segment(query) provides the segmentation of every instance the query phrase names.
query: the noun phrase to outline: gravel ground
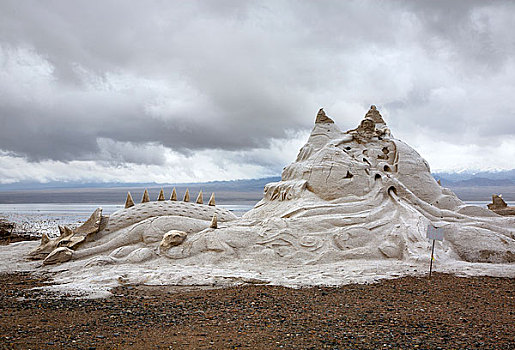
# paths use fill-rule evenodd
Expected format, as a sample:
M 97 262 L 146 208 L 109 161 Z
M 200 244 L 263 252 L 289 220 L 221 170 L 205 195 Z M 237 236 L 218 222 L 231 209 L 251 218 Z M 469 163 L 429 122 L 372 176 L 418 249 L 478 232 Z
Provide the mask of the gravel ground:
M 274 348 L 305 349 L 385 349 L 515 349 L 515 279 L 480 277 L 464 278 L 436 273 L 432 278 L 408 277 L 365 285 L 349 285 L 337 288 L 330 287 L 294 289 L 272 286 L 246 286 L 223 289 L 206 290 L 171 287 L 124 286 L 114 290 L 114 296 L 108 299 L 84 300 L 52 295 L 33 288 L 47 284 L 46 279 L 27 274 L 0 274 L 0 348 L 47 349 L 117 349 L 198 348 L 202 349 L 237 348 L 269 349 Z

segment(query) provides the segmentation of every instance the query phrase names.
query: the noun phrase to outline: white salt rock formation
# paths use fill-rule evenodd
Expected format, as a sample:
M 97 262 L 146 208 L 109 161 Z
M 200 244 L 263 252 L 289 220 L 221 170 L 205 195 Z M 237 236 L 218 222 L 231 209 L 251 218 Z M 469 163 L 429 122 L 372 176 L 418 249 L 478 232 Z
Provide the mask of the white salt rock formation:
M 200 267 L 209 264 L 246 262 L 255 267 L 270 264 L 287 267 L 337 263 L 354 259 L 371 260 L 390 260 L 414 263 L 427 260 L 430 246 L 425 234 L 429 224 L 445 228 L 445 241 L 437 246 L 437 255 L 441 260 L 492 263 L 515 263 L 515 218 L 502 217 L 487 209 L 465 204 L 448 189 L 441 187 L 431 175 L 428 163 L 408 145 L 394 138 L 376 107 L 372 106 L 356 129 L 342 132 L 322 109 L 318 112 L 315 125 L 307 142 L 300 150 L 296 160 L 283 170 L 281 182 L 266 184 L 263 199 L 239 220 L 229 211 L 214 207 L 214 194 L 205 206 L 200 193 L 196 203 L 189 202 L 188 189 L 182 202 L 177 201 L 175 188 L 170 201 L 164 201 L 164 195 L 156 202 L 148 202 L 148 192 L 140 204 L 127 207 L 106 218 L 97 213 L 90 219 L 95 225 L 77 233 L 69 232 L 54 241 L 45 240 L 39 250 L 33 253 L 33 258 L 45 258 L 47 264 L 105 255 L 111 263 L 135 263 L 156 258 L 170 258 L 169 263 Z
M 487 209 L 464 204 L 451 190 L 441 187 L 432 177 L 428 164 L 414 149 L 393 137 L 376 107 L 372 106 L 358 127 L 343 133 L 321 109 L 317 116 L 315 125 L 307 142 L 300 150 L 295 162 L 284 168 L 281 181 L 266 185 L 263 199 L 240 219 L 216 230 L 208 229 L 189 236 L 184 243 L 161 253 L 171 258 L 193 263 L 218 262 L 222 260 L 241 259 L 260 261 L 279 261 L 285 264 L 306 264 L 329 263 L 350 259 L 383 259 L 416 260 L 426 258 L 430 247 L 425 233 L 429 224 L 445 228 L 446 236 L 439 253 L 443 258 L 476 262 L 515 262 L 515 220 L 500 217 Z
M 514 215 L 515 215 L 515 207 L 511 207 L 507 205 L 507 203 L 503 200 L 502 195 L 498 195 L 494 194 L 492 196 L 492 203 L 488 204 L 487 207 L 491 210 L 497 214 L 505 216 Z
M 223 222 L 235 220 L 236 216 L 228 210 L 210 205 L 172 200 L 164 201 L 164 193 L 160 193 L 158 200 L 154 202 L 147 201 L 124 208 L 108 216 L 102 216 L 102 208 L 97 209 L 83 225 L 75 229 L 60 226 L 61 236 L 51 239 L 44 235 L 39 246 L 29 253 L 29 258 L 36 260 L 42 260 L 45 265 L 67 262 L 66 261 L 104 255 L 112 257 L 112 262 L 138 262 L 158 256 L 153 253 L 166 236 L 169 241 L 171 236 L 166 233 L 181 231 L 185 235 L 201 231 L 211 226 L 213 215 Z M 144 198 L 148 198 L 148 191 L 145 190 Z M 167 247 L 173 246 L 168 243 Z M 125 259 L 130 256 L 129 260 Z

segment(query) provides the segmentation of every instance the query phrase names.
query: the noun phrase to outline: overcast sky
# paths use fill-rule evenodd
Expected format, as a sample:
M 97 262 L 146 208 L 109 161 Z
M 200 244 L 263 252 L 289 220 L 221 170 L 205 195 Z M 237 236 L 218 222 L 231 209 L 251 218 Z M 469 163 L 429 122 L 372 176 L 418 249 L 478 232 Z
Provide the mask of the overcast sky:
M 317 110 L 322 106 L 342 129 L 355 128 L 371 104 L 376 104 L 396 137 L 408 143 L 429 161 L 433 171 L 503 169 L 515 168 L 515 44 L 514 25 L 515 1 L 227 1 L 37 1 L 1 0 L 0 5 L 0 184 L 21 181 L 62 181 L 185 182 L 253 178 L 276 175 L 293 160 L 311 130 Z

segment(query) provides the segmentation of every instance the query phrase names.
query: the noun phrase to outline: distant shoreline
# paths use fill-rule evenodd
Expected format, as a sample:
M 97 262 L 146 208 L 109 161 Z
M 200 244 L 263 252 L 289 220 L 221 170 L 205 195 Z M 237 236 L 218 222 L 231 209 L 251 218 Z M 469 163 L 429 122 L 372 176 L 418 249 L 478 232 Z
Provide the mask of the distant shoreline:
M 124 188 L 74 188 L 27 190 L 19 190 L 0 191 L 0 204 L 52 203 L 57 204 L 123 204 L 129 191 L 137 202 L 141 197 L 146 187 L 126 187 Z M 256 203 L 263 198 L 263 187 L 237 187 L 233 189 L 227 186 L 212 186 L 196 185 L 192 186 L 175 186 L 180 199 L 188 187 L 191 197 L 195 197 L 201 189 L 207 198 L 211 193 L 215 193 L 217 203 L 224 204 L 249 204 Z M 515 201 L 515 186 L 467 186 L 449 187 L 462 201 L 490 201 L 493 194 L 502 194 L 506 202 Z M 162 187 L 147 187 L 151 200 L 157 199 L 160 189 L 164 188 L 166 197 L 170 196 L 172 186 L 164 186 Z

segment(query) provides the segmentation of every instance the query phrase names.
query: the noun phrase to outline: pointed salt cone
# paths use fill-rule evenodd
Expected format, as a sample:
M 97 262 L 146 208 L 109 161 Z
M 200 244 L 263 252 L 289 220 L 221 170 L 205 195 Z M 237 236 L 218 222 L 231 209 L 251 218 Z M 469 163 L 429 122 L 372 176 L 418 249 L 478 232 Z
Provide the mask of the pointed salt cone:
M 131 195 L 130 192 L 128 192 L 125 204 L 125 208 L 128 208 L 134 206 L 135 204 Z
M 150 201 L 149 196 L 147 189 L 145 189 L 142 199 L 141 203 L 149 202 Z
M 442 186 L 441 181 L 439 178 L 437 181 L 438 185 Z
M 197 197 L 196 202 L 198 204 L 203 204 L 203 194 L 201 189 Z
M 65 232 L 64 227 L 60 225 L 58 225 L 59 233 L 60 236 L 63 236 Z
M 183 201 L 185 202 L 189 202 L 190 200 L 190 190 L 186 189 L 186 193 L 184 195 Z
M 211 206 L 215 206 L 215 195 L 213 192 L 209 200 L 208 205 Z
M 170 199 L 172 201 L 177 201 L 177 197 L 176 188 L 174 187 L 172 191 L 172 193 Z
M 41 244 L 45 244 L 49 242 L 50 240 L 50 239 L 46 233 L 43 233 L 41 237 Z M 64 228 L 63 229 L 64 231 Z
M 99 231 L 102 214 L 102 208 L 97 208 L 85 222 L 81 225 L 72 230 L 74 235 L 78 237 L 86 237 L 90 235 Z
M 334 121 L 326 115 L 323 109 L 324 108 L 320 108 L 319 112 L 318 112 L 316 117 L 315 124 L 326 123 L 334 123 Z
M 215 213 L 212 218 L 211 224 L 210 227 L 211 228 L 217 229 L 217 217 Z
M 161 188 L 157 201 L 163 201 L 165 200 L 163 188 L 162 190 Z
M 67 226 L 65 226 L 63 227 L 64 231 L 64 236 L 67 237 L 73 235 L 73 230 Z

